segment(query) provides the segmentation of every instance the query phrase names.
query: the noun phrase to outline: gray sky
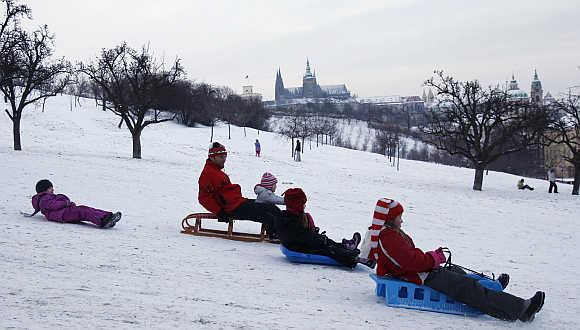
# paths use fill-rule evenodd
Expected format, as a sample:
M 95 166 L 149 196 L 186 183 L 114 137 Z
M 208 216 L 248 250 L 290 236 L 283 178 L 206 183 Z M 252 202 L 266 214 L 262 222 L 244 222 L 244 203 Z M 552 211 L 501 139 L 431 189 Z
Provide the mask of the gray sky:
M 443 69 L 461 80 L 478 79 L 486 84 L 502 83 L 514 73 L 522 89 L 529 91 L 533 69 L 537 68 L 545 90 L 556 94 L 565 90 L 570 85 L 580 85 L 580 4 L 578 0 L 527 1 L 513 0 L 455 0 L 382 0 L 353 1 L 343 0 L 288 0 L 284 1 L 264 0 L 197 1 L 189 0 L 91 0 L 27 0 L 27 4 L 31 7 L 35 25 L 47 24 L 56 37 L 57 54 L 76 61 L 94 58 L 102 48 L 113 47 L 126 40 L 135 49 L 148 42 L 156 54 L 170 60 L 177 56 L 181 58 L 189 78 L 218 85 L 227 85 L 240 93 L 246 74 L 255 91 L 263 94 L 265 99 L 273 98 L 276 69 L 280 66 L 286 87 L 301 86 L 307 56 L 316 72 L 319 85 L 345 83 L 350 90 L 360 96 L 403 95 L 420 95 L 422 82 L 431 75 L 434 69 Z

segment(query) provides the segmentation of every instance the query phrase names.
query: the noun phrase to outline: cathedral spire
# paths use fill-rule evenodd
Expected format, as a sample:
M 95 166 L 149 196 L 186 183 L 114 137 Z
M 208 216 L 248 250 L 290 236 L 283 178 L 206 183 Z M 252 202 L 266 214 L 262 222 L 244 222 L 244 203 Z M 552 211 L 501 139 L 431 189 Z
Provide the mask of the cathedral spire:
M 539 80 L 538 76 L 537 71 L 538 70 L 534 69 L 534 78 L 532 79 L 537 80 Z
M 306 70 L 305 75 L 303 76 L 308 77 L 312 76 L 311 70 L 310 67 L 309 60 L 307 57 Z

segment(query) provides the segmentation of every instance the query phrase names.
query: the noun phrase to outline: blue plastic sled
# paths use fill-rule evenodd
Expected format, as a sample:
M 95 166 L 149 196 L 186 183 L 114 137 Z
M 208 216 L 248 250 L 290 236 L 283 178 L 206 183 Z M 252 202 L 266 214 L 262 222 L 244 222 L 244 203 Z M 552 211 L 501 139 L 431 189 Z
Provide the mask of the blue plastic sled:
M 385 305 L 392 307 L 414 309 L 428 311 L 469 316 L 478 316 L 483 314 L 482 312 L 464 304 L 453 300 L 444 294 L 425 286 L 403 281 L 390 277 L 380 277 L 375 274 L 370 274 L 370 276 L 376 283 L 376 295 L 385 297 Z M 495 291 L 504 291 L 500 283 L 487 279 L 475 274 L 465 275 L 477 279 L 482 286 Z
M 323 265 L 342 266 L 342 265 L 330 257 L 319 255 L 302 253 L 287 249 L 287 248 L 280 244 L 280 250 L 286 257 L 290 261 L 296 263 L 318 264 Z

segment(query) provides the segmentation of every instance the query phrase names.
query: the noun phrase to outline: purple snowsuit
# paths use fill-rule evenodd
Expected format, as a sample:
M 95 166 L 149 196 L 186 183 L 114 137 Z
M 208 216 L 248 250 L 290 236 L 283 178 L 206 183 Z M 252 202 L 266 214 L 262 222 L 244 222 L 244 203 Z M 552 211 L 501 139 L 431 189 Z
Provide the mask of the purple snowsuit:
M 70 201 L 66 195 L 60 194 L 55 194 L 47 192 L 42 192 L 32 197 L 32 205 L 35 211 L 39 210 L 49 221 L 53 221 L 65 223 L 72 223 L 82 221 L 89 221 L 98 226 L 101 226 L 103 218 L 113 213 L 85 206 L 76 206 L 76 204 Z

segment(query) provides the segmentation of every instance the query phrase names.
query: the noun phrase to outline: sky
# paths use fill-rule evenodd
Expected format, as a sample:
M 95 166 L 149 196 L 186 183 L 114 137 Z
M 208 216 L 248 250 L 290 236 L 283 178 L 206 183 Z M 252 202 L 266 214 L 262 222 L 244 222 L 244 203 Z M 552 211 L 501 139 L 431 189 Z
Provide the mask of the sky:
M 486 84 L 504 83 L 513 73 L 523 89 L 529 92 L 533 72 L 536 68 L 545 91 L 550 91 L 555 96 L 580 82 L 580 0 L 555 0 L 551 1 L 447 0 L 432 1 L 398 0 L 391 1 L 305 0 L 280 1 L 262 0 L 197 1 L 187 0 L 114 0 L 85 1 L 61 0 L 30 0 L 24 2 L 31 6 L 34 25 L 46 24 L 56 36 L 56 54 L 79 62 L 94 59 L 102 48 L 111 48 L 125 41 L 136 49 L 147 43 L 158 57 L 170 61 L 180 57 L 189 78 L 196 81 L 228 86 L 241 93 L 242 85 L 254 85 L 254 91 L 263 94 L 265 100 L 273 98 L 276 72 L 279 67 L 286 87 L 301 86 L 307 57 L 316 73 L 320 85 L 345 84 L 356 96 L 420 95 L 423 90 L 422 84 L 436 69 L 443 70 L 461 80 L 477 79 Z

